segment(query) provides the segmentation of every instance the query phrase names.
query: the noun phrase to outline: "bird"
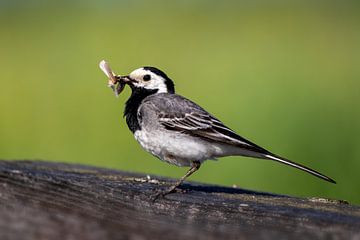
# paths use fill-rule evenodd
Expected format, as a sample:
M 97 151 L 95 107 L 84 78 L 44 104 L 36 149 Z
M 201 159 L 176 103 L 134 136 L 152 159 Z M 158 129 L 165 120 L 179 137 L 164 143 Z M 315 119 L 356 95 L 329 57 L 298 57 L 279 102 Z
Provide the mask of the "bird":
M 131 94 L 125 104 L 124 116 L 128 127 L 142 148 L 161 160 L 180 167 L 190 167 L 185 175 L 167 189 L 158 192 L 154 197 L 164 196 L 175 191 L 186 179 L 198 170 L 204 161 L 229 156 L 242 156 L 275 161 L 304 171 L 328 182 L 336 183 L 334 180 L 315 170 L 275 154 L 244 138 L 228 127 L 216 117 L 194 102 L 182 96 L 175 93 L 175 86 L 173 80 L 161 70 L 155 67 L 147 66 L 136 69 L 126 76 L 116 76 L 117 81 L 122 84 L 122 90 L 124 83 L 131 88 Z

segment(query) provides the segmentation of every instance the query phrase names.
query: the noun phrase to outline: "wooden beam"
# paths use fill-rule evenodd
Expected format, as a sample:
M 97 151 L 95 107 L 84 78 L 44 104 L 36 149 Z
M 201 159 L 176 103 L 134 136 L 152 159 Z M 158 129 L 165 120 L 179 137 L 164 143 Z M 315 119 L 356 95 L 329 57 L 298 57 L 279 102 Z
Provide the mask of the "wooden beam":
M 186 182 L 181 189 L 187 193 L 175 193 L 153 202 L 150 197 L 156 189 L 168 187 L 176 180 L 165 178 L 145 175 L 80 165 L 34 161 L 0 161 L 0 239 L 185 239 L 247 239 L 251 238 L 276 239 L 360 239 L 360 207 L 347 204 L 343 201 L 333 201 L 317 198 L 305 199 L 240 189 Z

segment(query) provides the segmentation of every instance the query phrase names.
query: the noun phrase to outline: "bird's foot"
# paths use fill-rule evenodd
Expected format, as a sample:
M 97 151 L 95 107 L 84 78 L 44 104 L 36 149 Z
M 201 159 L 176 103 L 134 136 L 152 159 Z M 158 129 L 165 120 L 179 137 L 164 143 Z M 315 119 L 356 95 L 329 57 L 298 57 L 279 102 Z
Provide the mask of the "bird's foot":
M 151 195 L 151 199 L 154 203 L 158 198 L 162 197 L 163 198 L 167 195 L 173 193 L 184 193 L 187 191 L 183 189 L 178 189 L 178 188 L 173 186 L 168 189 L 164 190 L 158 190 L 154 193 L 156 194 Z
M 157 191 L 153 194 L 150 196 L 151 201 L 154 202 L 160 197 L 164 197 L 165 195 L 163 191 L 159 190 L 160 191 Z
M 151 196 L 151 200 L 154 202 L 159 198 L 161 198 L 159 197 L 163 198 L 167 195 L 173 192 L 175 192 L 175 189 L 168 189 L 166 190 L 158 190 Z

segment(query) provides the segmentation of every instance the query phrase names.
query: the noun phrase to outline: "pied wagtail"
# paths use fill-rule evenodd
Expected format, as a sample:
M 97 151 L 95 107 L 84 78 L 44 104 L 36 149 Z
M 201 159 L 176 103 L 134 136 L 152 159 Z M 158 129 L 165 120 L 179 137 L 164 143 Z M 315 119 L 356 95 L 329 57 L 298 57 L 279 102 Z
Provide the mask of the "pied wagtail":
M 115 76 L 105 61 L 101 61 L 100 67 L 110 79 L 109 84 L 118 95 L 126 84 L 131 87 L 132 93 L 125 105 L 124 117 L 129 128 L 136 139 L 144 149 L 165 162 L 183 167 L 190 167 L 187 173 L 168 189 L 158 193 L 155 197 L 173 192 L 185 179 L 198 170 L 205 160 L 228 156 L 243 156 L 276 161 L 304 171 L 329 182 L 336 183 L 334 180 L 314 170 L 274 154 L 242 137 L 226 126 L 214 116 L 192 101 L 175 93 L 174 83 L 164 72 L 154 67 L 143 67 L 135 70 L 127 76 Z

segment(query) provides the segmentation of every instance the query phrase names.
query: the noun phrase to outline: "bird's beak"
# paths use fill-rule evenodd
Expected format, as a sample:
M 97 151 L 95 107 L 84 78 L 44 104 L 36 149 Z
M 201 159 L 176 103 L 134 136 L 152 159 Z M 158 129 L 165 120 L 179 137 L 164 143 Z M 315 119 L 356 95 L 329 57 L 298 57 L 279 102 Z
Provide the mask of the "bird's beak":
M 130 81 L 130 80 L 129 76 L 119 76 L 119 81 L 121 81 L 125 83 L 131 82 Z
M 119 79 L 119 81 L 127 84 L 132 85 L 132 83 L 135 83 L 136 81 L 128 76 L 120 76 Z
M 131 82 L 131 78 L 128 76 L 119 76 L 119 81 L 122 82 L 127 83 Z

